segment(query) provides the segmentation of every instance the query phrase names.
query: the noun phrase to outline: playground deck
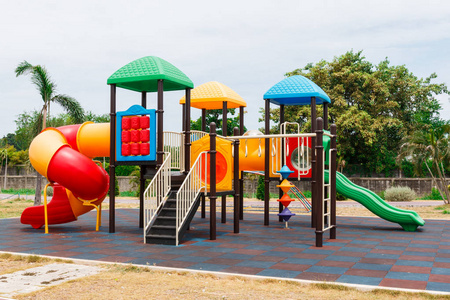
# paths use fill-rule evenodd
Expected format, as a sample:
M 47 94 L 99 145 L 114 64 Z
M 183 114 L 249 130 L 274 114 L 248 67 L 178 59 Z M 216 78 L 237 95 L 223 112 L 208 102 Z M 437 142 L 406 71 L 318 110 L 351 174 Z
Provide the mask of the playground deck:
M 217 240 L 209 241 L 209 219 L 201 219 L 197 214 L 191 225 L 191 231 L 187 233 L 181 246 L 146 245 L 142 242 L 143 230 L 138 228 L 138 209 L 118 209 L 116 213 L 117 234 L 109 234 L 107 225 L 108 213 L 103 214 L 104 225 L 99 232 L 95 232 L 95 215 L 91 212 L 79 218 L 77 222 L 60 225 L 50 226 L 50 235 L 43 234 L 43 229 L 38 231 L 21 224 L 18 218 L 0 220 L 0 251 L 12 252 L 18 254 L 24 253 L 80 259 L 182 268 L 189 269 L 326 281 L 388 287 L 450 292 L 450 221 L 442 220 L 426 220 L 426 225 L 417 232 L 405 232 L 396 224 L 390 223 L 378 218 L 356 217 L 337 217 L 337 240 L 327 240 L 329 234 L 325 234 L 324 248 L 314 248 L 314 230 L 309 227 L 310 216 L 296 216 L 288 223 L 292 229 L 283 229 L 283 224 L 277 222 L 277 216 L 272 214 L 270 227 L 263 226 L 263 215 L 258 213 L 246 213 L 245 220 L 241 222 L 241 234 L 234 234 L 231 213 L 226 224 L 217 223 Z

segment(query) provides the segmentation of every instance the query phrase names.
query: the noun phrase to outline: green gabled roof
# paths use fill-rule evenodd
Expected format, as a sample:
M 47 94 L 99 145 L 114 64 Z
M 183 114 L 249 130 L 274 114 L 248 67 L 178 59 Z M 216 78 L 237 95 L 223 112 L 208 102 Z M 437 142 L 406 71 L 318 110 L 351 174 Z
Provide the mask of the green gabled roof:
M 165 60 L 155 56 L 147 56 L 131 62 L 119 69 L 110 76 L 107 81 L 107 84 L 114 84 L 118 87 L 140 92 L 157 92 L 157 81 L 160 79 L 164 80 L 164 91 L 182 90 L 186 88 L 193 88 L 194 86 L 192 81 L 181 71 L 170 63 Z

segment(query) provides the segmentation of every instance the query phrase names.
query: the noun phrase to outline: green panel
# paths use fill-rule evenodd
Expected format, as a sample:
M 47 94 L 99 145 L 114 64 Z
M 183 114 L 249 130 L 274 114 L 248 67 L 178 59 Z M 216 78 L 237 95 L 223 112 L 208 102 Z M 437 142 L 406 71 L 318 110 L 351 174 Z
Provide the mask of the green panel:
M 336 190 L 343 195 L 360 203 L 376 215 L 390 222 L 397 223 L 401 225 L 405 231 L 415 231 L 418 226 L 424 226 L 425 222 L 416 212 L 402 209 L 392 206 L 386 202 L 373 192 L 355 184 L 340 172 L 336 172 Z M 325 170 L 325 182 L 328 183 L 329 178 L 329 174 L 328 170 Z
M 147 56 L 131 62 L 119 69 L 107 79 L 107 84 L 114 84 L 118 87 L 136 91 L 155 92 L 157 91 L 157 83 L 160 79 L 164 80 L 164 91 L 181 90 L 188 88 L 193 88 L 193 83 L 184 73 L 170 63 L 158 57 L 152 56 Z

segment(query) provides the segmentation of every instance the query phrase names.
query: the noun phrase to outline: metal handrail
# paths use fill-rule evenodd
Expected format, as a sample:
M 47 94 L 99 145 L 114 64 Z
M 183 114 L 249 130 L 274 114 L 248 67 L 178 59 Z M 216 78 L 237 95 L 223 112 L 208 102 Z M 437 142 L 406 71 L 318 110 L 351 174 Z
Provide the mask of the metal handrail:
M 185 147 L 184 142 L 184 134 L 182 133 L 170 131 L 165 131 L 163 140 L 164 142 L 164 152 L 170 152 L 172 161 L 171 162 L 171 168 L 176 170 L 180 170 L 180 172 L 184 172 L 184 159 L 185 155 L 184 151 Z
M 324 148 L 323 153 L 323 158 L 324 156 L 323 163 L 323 171 L 324 169 L 322 181 L 323 183 L 322 190 L 323 188 L 323 200 L 321 216 L 322 224 L 323 231 L 326 231 L 332 228 L 331 221 L 330 223 L 331 213 L 330 211 L 331 207 L 331 193 L 330 189 L 331 185 L 330 180 L 330 175 L 329 178 L 328 184 L 325 183 L 325 159 L 326 155 L 325 154 L 326 152 Z M 331 146 L 328 152 L 329 157 L 331 157 L 331 153 L 332 151 Z M 327 211 L 325 211 L 325 203 L 327 203 Z M 326 223 L 325 221 L 325 217 L 328 217 Z
M 149 184 L 144 192 L 144 242 L 146 242 L 146 232 L 149 227 L 153 224 L 157 216 L 158 211 L 161 209 L 164 204 L 171 189 L 171 153 L 166 151 L 165 155 L 165 159 L 163 163 Z
M 194 204 L 194 201 L 201 192 L 203 190 L 206 195 L 207 191 L 207 152 L 201 152 L 192 166 L 189 173 L 186 177 L 179 189 L 176 195 L 176 245 L 180 244 L 179 243 L 179 233 L 182 226 L 186 219 L 191 208 Z

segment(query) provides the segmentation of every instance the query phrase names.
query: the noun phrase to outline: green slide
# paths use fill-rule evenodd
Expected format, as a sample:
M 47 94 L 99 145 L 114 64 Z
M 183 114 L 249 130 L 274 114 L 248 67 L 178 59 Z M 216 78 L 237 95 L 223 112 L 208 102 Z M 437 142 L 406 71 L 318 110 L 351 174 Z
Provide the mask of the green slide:
M 415 231 L 418 226 L 424 226 L 425 222 L 416 212 L 408 210 L 401 209 L 390 205 L 373 192 L 367 189 L 357 185 L 352 182 L 340 172 L 336 172 L 336 190 L 343 195 L 360 203 L 376 215 L 390 222 L 397 223 L 401 225 L 405 231 Z M 325 182 L 328 182 L 329 174 L 328 170 L 325 170 Z

